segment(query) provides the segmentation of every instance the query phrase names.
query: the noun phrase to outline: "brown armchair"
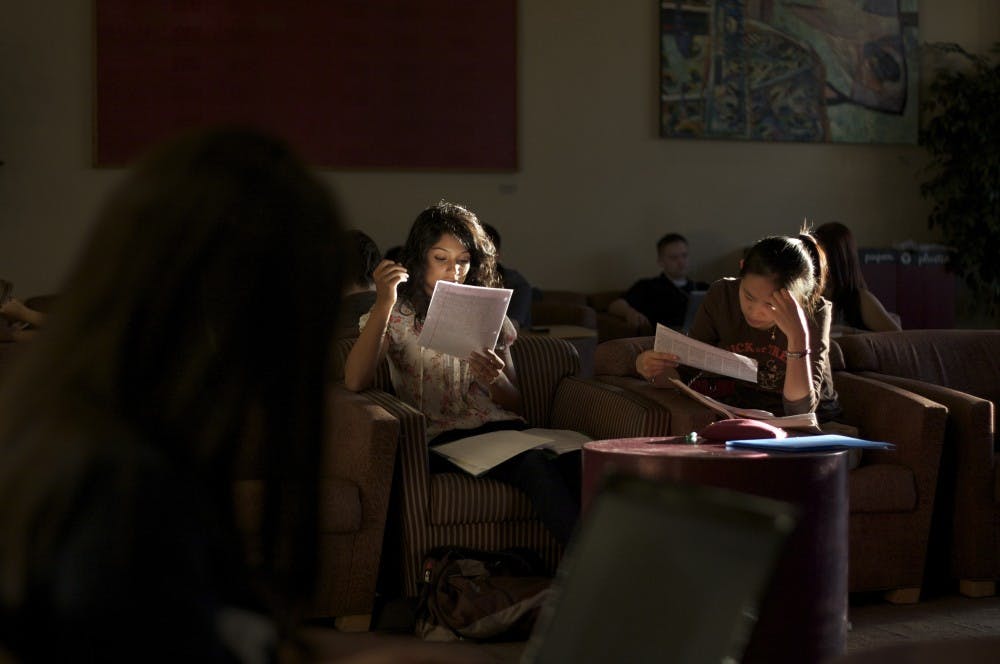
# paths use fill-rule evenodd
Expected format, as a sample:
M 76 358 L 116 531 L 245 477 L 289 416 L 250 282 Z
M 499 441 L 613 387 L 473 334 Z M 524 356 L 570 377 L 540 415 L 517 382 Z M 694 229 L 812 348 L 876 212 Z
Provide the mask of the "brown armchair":
M 399 533 L 387 533 L 387 546 L 399 546 L 401 550 L 383 552 L 389 558 L 398 553 L 402 591 L 407 596 L 416 596 L 424 554 L 431 548 L 444 545 L 494 549 L 518 546 L 536 549 L 553 570 L 563 551 L 537 518 L 529 501 L 520 491 L 502 483 L 455 473 L 429 474 L 424 415 L 393 395 L 386 362 L 381 365 L 374 386 L 359 395 L 378 404 L 400 421 L 399 457 L 394 481 L 393 510 L 397 510 L 400 523 Z M 641 434 L 644 429 L 658 426 L 649 420 L 658 417 L 640 399 L 618 388 L 578 377 L 579 359 L 575 348 L 565 340 L 541 335 L 523 335 L 511 347 L 525 409 L 525 418 L 531 426 L 574 429 L 597 439 Z M 342 367 L 353 340 L 348 339 L 337 341 L 338 366 Z
M 588 304 L 596 311 L 598 335 L 601 341 L 649 335 L 653 334 L 655 325 L 643 325 L 637 326 L 632 324 L 623 317 L 609 311 L 610 304 L 623 297 L 624 291 L 614 290 L 591 293 L 587 296 Z
M 997 581 L 1000 577 L 1000 463 L 998 455 L 996 404 L 1000 398 L 1000 330 L 907 330 L 902 331 L 853 335 L 839 339 L 846 366 L 850 371 L 900 387 L 942 404 L 948 408 L 948 417 L 937 490 L 928 565 L 928 580 L 933 583 L 950 585 L 957 579 L 960 592 L 969 596 L 995 595 Z
M 632 325 L 622 317 L 608 311 L 611 303 L 621 297 L 625 292 L 617 290 L 603 291 L 588 294 L 572 291 L 549 290 L 540 292 L 541 296 L 532 304 L 532 317 L 533 325 L 578 325 L 598 330 L 598 341 L 638 336 L 652 333 L 652 326 L 641 328 Z
M 399 430 L 399 421 L 373 402 L 338 385 L 332 385 L 329 391 L 327 444 L 324 449 L 319 496 L 320 501 L 319 566 L 314 606 L 310 617 L 335 617 L 337 626 L 347 630 L 368 629 L 373 606 Z M 255 532 L 259 525 L 262 486 L 250 463 L 234 488 L 237 517 L 243 532 Z M 256 552 L 250 551 L 251 561 Z
M 574 325 L 593 329 L 597 329 L 597 314 L 588 304 L 585 294 L 568 291 L 551 291 L 539 291 L 540 297 L 533 301 L 531 309 L 532 326 L 563 325 Z
M 857 467 L 849 472 L 850 517 L 849 522 L 849 591 L 886 591 L 889 601 L 917 602 L 923 577 L 938 468 L 947 409 L 937 403 L 906 390 L 844 371 L 839 349 L 834 342 L 830 347 L 835 384 L 844 408 L 843 423 L 856 427 L 861 437 L 896 443 L 894 452 L 866 451 Z M 664 415 L 656 421 L 665 428 L 649 430 L 640 435 L 682 435 L 700 429 L 718 416 L 675 389 L 654 386 L 637 376 L 634 365 L 637 354 L 652 347 L 653 337 L 612 340 L 599 345 L 595 355 L 595 379 L 613 384 L 641 397 Z

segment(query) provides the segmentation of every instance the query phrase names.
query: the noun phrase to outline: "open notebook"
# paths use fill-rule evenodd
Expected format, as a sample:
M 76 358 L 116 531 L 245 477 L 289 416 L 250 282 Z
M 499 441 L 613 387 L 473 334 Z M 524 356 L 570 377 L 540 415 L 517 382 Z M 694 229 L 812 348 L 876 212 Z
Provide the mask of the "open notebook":
M 772 575 L 775 562 L 796 520 L 796 509 L 786 503 L 715 488 L 690 486 L 635 478 L 610 477 L 598 495 L 569 546 L 554 580 L 554 593 L 544 607 L 525 650 L 522 662 L 537 664 L 605 662 L 702 662 L 739 661 L 754 625 L 757 606 Z

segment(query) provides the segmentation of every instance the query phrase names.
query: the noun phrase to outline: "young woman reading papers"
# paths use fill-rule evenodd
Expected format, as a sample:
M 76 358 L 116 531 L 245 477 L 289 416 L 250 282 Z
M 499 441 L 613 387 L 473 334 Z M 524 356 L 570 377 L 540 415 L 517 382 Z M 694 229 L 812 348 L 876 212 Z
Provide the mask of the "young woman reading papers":
M 429 446 L 503 429 L 523 430 L 528 427 L 521 415 L 521 397 L 509 348 L 517 337 L 513 324 L 505 318 L 497 345 L 461 358 L 423 348 L 417 343 L 435 284 L 440 280 L 485 287 L 499 287 L 494 248 L 474 213 L 459 205 L 442 202 L 421 212 L 413 223 L 401 255 L 401 263 L 384 260 L 374 270 L 377 296 L 371 311 L 360 319 L 361 332 L 344 365 L 346 388 L 357 391 L 371 387 L 379 361 L 388 357 L 393 386 L 398 396 L 426 415 Z M 484 476 L 518 487 L 529 497 L 544 524 L 558 540 L 565 543 L 571 534 L 579 509 L 579 477 L 579 453 L 566 453 L 554 459 L 541 450 L 528 450 L 492 469 Z M 431 455 L 431 472 L 453 472 L 458 469 L 437 455 Z
M 712 284 L 694 320 L 688 336 L 757 360 L 758 364 L 757 384 L 736 380 L 733 395 L 716 397 L 737 406 L 762 409 L 781 415 L 815 412 L 820 421 L 832 420 L 840 411 L 829 364 L 830 302 L 822 297 L 826 270 L 825 258 L 814 237 L 805 230 L 796 237 L 776 236 L 762 239 L 751 248 L 742 262 L 739 278 L 724 278 Z M 677 355 L 650 350 L 642 353 L 636 359 L 636 371 L 649 380 L 679 365 Z

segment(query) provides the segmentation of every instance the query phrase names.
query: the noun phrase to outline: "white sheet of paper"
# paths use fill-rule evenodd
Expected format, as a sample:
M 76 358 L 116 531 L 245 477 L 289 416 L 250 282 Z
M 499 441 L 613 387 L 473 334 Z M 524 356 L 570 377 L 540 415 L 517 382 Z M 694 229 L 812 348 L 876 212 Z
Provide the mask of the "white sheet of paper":
M 752 382 L 757 383 L 757 364 L 756 360 L 698 341 L 657 323 L 654 345 L 654 351 L 673 353 L 679 357 L 682 364 L 714 373 Z
M 695 390 L 676 378 L 669 378 L 669 382 L 695 400 L 701 403 L 724 417 L 729 418 L 737 417 L 757 419 L 764 418 L 773 418 L 774 414 L 766 410 L 752 409 L 744 409 L 736 408 L 716 400 Z
M 474 351 L 495 347 L 512 293 L 510 289 L 492 288 L 464 285 L 446 281 L 438 281 L 435 285 L 423 327 L 418 339 L 418 344 L 426 348 L 465 359 Z
M 442 455 L 474 476 L 479 477 L 490 469 L 522 452 L 536 447 L 549 441 L 548 437 L 529 434 L 521 431 L 497 431 L 468 437 L 433 447 L 432 451 Z
M 676 378 L 669 378 L 670 383 L 694 399 L 726 418 L 746 418 L 759 420 L 781 428 L 806 430 L 818 433 L 822 431 L 820 427 L 816 416 L 814 412 L 800 414 L 779 416 L 765 410 L 734 407 L 697 392 Z
M 480 476 L 492 468 L 524 451 L 535 448 L 545 449 L 560 454 L 581 449 L 583 444 L 592 440 L 589 436 L 572 430 L 537 428 L 531 428 L 524 430 L 505 430 L 476 435 L 432 447 L 431 450 L 443 456 L 456 465 L 475 476 Z

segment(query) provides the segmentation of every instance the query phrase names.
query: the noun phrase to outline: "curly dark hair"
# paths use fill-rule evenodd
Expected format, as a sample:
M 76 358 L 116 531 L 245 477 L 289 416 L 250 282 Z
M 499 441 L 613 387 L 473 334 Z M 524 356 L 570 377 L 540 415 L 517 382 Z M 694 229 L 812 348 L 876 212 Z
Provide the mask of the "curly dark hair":
M 399 285 L 398 290 L 401 301 L 413 311 L 417 319 L 421 320 L 425 317 L 430 298 L 425 289 L 427 254 L 443 234 L 451 234 L 470 252 L 470 266 L 464 284 L 488 287 L 500 287 L 501 283 L 496 264 L 496 250 L 474 212 L 461 205 L 442 201 L 422 211 L 414 221 L 402 250 L 401 261 L 409 274 L 408 280 Z

